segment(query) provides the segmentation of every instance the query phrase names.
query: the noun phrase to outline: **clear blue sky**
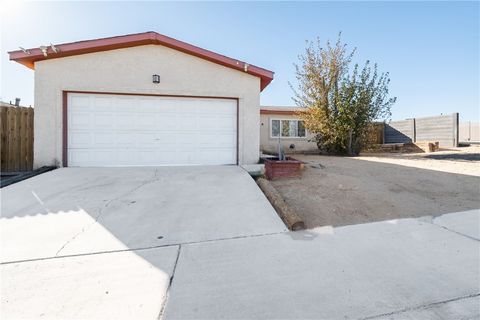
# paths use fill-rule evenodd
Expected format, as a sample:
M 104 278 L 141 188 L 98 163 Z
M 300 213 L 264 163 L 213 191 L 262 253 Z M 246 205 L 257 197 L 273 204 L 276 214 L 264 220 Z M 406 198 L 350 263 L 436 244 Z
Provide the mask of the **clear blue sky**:
M 389 71 L 391 78 L 390 93 L 398 98 L 392 110 L 395 119 L 460 112 L 461 120 L 479 121 L 480 84 L 479 29 L 479 2 L 318 2 L 292 3 L 288 2 L 238 3 L 81 2 L 73 3 L 50 2 L 42 3 L 20 3 L 15 1 L 2 5 L 1 46 L 1 99 L 8 101 L 18 96 L 26 104 L 33 104 L 33 71 L 8 60 L 6 51 L 15 50 L 20 46 L 28 48 L 51 43 L 59 43 L 148 31 L 155 31 L 204 48 L 275 71 L 275 81 L 262 92 L 261 103 L 268 105 L 292 105 L 292 92 L 287 82 L 295 82 L 293 64 L 304 49 L 306 39 L 335 40 L 338 32 L 342 31 L 344 40 L 351 48 L 357 47 L 356 60 L 361 61 L 368 59 L 378 63 L 381 71 Z

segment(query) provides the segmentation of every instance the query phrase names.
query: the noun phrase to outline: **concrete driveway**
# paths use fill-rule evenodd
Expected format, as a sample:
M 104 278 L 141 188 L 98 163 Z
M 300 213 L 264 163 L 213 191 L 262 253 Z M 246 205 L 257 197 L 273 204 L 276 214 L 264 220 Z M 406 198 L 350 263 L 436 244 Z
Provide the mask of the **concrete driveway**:
M 2 189 L 2 213 L 1 236 L 2 262 L 27 260 L 60 256 L 148 248 L 185 243 L 268 234 L 286 231 L 285 227 L 269 203 L 248 174 L 238 166 L 210 166 L 206 167 L 168 167 L 104 168 L 65 168 L 46 173 Z
M 252 179 L 239 167 L 180 167 L 176 168 L 142 168 L 60 169 L 2 189 L 1 246 L 1 319 L 347 319 L 476 319 L 480 317 L 480 214 L 479 210 L 418 219 L 406 219 L 335 228 L 327 227 L 297 232 L 288 232 Z
M 1 189 L 0 247 L 1 251 L 1 319 L 37 318 L 72 319 L 76 318 L 115 319 L 156 319 L 163 307 L 170 281 L 179 253 L 179 244 L 198 243 L 224 239 L 250 237 L 285 232 L 286 228 L 253 180 L 244 170 L 236 166 L 211 166 L 207 167 L 111 168 L 68 168 L 52 171 Z

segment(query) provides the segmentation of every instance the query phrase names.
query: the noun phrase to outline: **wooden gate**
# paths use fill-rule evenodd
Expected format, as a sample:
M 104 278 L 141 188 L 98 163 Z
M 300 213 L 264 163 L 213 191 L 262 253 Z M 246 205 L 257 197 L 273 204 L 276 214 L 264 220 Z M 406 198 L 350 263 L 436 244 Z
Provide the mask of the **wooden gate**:
M 33 149 L 34 129 L 33 125 L 34 113 L 34 109 L 30 107 L 0 106 L 0 134 L 1 172 L 15 172 L 33 170 Z

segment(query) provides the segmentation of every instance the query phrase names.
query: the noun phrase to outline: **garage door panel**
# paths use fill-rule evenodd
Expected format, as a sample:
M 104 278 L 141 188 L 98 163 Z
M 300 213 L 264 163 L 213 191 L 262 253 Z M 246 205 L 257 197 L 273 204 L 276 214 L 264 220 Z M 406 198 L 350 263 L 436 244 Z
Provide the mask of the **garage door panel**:
M 179 113 L 178 106 L 173 103 L 172 104 L 172 99 L 163 99 L 157 101 L 157 107 L 160 111 L 161 109 L 162 114 L 172 114 L 174 115 Z
M 171 147 L 175 146 L 176 133 L 174 132 L 160 132 L 162 133 L 157 133 L 155 136 L 155 143 L 159 145 L 159 147 L 165 148 L 167 147 Z
M 174 163 L 178 162 L 177 161 L 176 151 L 164 150 L 159 150 L 158 153 L 158 160 L 160 165 L 168 165 Z
M 74 149 L 69 155 L 69 163 L 73 166 L 104 166 L 111 165 L 115 166 L 117 163 L 112 163 L 111 159 L 115 157 L 115 150 L 97 149 Z
M 70 97 L 70 101 L 69 105 L 80 108 L 89 108 L 90 106 L 90 96 L 88 95 L 71 95 Z
M 115 126 L 115 121 L 111 121 L 115 119 L 115 114 L 111 112 L 99 112 L 93 114 L 93 125 L 95 125 L 97 131 L 98 130 L 106 130 L 111 131 Z
M 130 132 L 124 131 L 122 132 L 117 132 L 116 135 L 116 146 L 119 147 L 125 147 L 135 145 L 136 140 L 136 136 Z
M 151 163 L 151 159 L 155 159 L 158 158 L 157 155 L 158 152 L 156 150 L 150 149 L 138 149 L 140 150 L 136 150 L 137 161 L 136 161 L 138 165 L 148 165 Z
M 116 151 L 117 161 L 116 165 L 121 166 L 127 166 L 133 164 L 131 163 L 136 163 L 136 159 L 137 155 L 129 149 L 125 149 L 119 148 Z
M 236 135 L 232 134 L 220 134 L 216 136 L 217 146 L 220 147 L 227 147 L 231 148 L 231 146 L 236 144 Z
M 68 161 L 70 165 L 75 166 L 79 165 L 80 164 L 85 164 L 89 162 L 91 157 L 90 156 L 90 150 L 86 149 L 74 149 L 70 151 L 68 155 Z
M 182 115 L 177 117 L 176 119 L 176 123 L 179 130 L 193 130 L 197 128 L 197 118 L 190 113 L 188 114 Z
M 191 102 L 184 100 L 174 99 L 170 99 L 169 104 L 175 109 L 175 113 L 184 116 L 192 115 L 191 114 L 196 112 L 195 106 L 190 103 L 197 103 L 196 99 L 192 99 L 192 102 Z
M 199 116 L 198 119 L 198 129 L 205 130 L 216 130 L 218 126 L 218 119 L 217 117 L 207 116 Z
M 169 113 L 160 116 L 157 116 L 156 121 L 156 125 L 157 130 L 161 131 L 168 130 L 172 130 L 177 128 L 176 120 L 176 116 L 173 114 L 167 114 Z
M 81 149 L 90 148 L 110 148 L 110 149 L 115 147 L 116 143 L 115 135 L 113 135 L 109 132 L 93 132 L 77 131 L 69 137 L 69 146 L 73 149 L 77 148 Z
M 137 130 L 154 130 L 158 129 L 158 126 L 156 122 L 156 114 L 154 113 L 142 113 L 137 115 L 135 122 L 135 126 Z
M 231 110 L 232 108 L 236 108 L 236 102 L 233 100 L 228 101 L 220 100 L 213 101 L 209 100 L 203 100 L 199 101 L 199 103 L 204 110 L 209 113 L 216 114 L 231 114 Z
M 198 137 L 197 143 L 203 147 L 227 147 L 231 148 L 232 145 L 235 145 L 235 142 L 236 136 L 232 134 L 221 134 L 215 133 L 207 134 L 201 133 Z
M 157 136 L 155 132 L 136 132 L 131 134 L 135 137 L 135 144 L 131 146 L 133 147 L 146 148 L 152 148 L 156 147 L 152 144 L 155 144 Z
M 225 99 L 123 96 L 117 95 L 105 95 L 69 94 L 68 107 L 68 160 L 70 166 L 123 166 L 146 165 L 183 165 L 206 164 L 236 164 L 237 123 L 236 114 L 236 101 Z
M 231 149 L 221 150 L 211 150 L 205 149 L 207 150 L 202 150 L 199 154 L 199 163 L 204 163 L 213 165 L 227 163 L 233 161 L 235 161 L 234 157 L 232 157 L 232 151 Z
M 219 131 L 224 130 L 231 131 L 231 128 L 236 126 L 236 118 L 232 116 L 221 116 L 218 115 L 214 116 L 200 116 L 198 119 L 198 128 L 204 130 L 215 131 Z
M 111 111 L 114 99 L 108 98 L 110 97 L 96 96 L 91 96 L 92 103 L 99 112 L 106 111 Z
M 114 146 L 115 142 L 115 136 L 109 132 L 97 132 L 92 135 L 93 137 L 92 146 L 101 147 L 111 148 Z
M 91 133 L 87 131 L 77 131 L 67 137 L 69 138 L 68 145 L 72 148 L 87 148 L 91 146 L 92 145 L 91 140 Z
M 95 113 L 110 113 L 115 112 L 116 108 L 113 106 L 105 106 L 99 107 L 95 104 L 97 101 L 98 100 L 94 100 L 91 102 L 91 106 L 96 106 L 93 108 L 94 107 L 87 108 L 83 108 L 84 110 L 82 111 L 86 111 L 90 112 L 95 111 Z M 81 111 L 83 110 L 78 110 Z
M 89 129 L 91 124 L 91 114 L 87 112 L 77 112 L 73 111 L 70 115 L 68 123 L 69 127 L 69 129 L 75 130 L 76 129 Z
M 137 102 L 136 104 L 136 100 L 134 97 L 120 96 L 114 96 L 116 97 L 108 96 L 112 99 L 112 103 L 117 111 L 118 112 L 134 112 Z
M 176 144 L 182 146 L 188 145 L 194 148 L 197 143 L 198 136 L 195 135 L 196 132 L 190 133 L 186 132 L 188 133 L 181 132 L 183 133 L 178 133 L 174 136 L 176 136 L 175 141 Z
M 116 115 L 115 119 L 113 121 L 115 122 L 117 130 L 130 130 L 135 129 L 135 114 L 133 113 L 122 112 L 122 113 L 117 112 Z
M 90 161 L 95 162 L 99 161 L 97 162 L 100 164 L 106 164 L 110 162 L 112 158 L 115 158 L 116 154 L 116 150 L 106 149 L 92 149 L 90 155 L 91 156 Z
M 90 106 L 88 105 L 75 105 L 77 106 L 72 106 L 72 108 L 69 108 L 69 113 L 74 113 L 81 112 L 85 113 L 90 114 L 91 110 Z
M 220 129 L 224 129 L 228 130 L 232 127 L 236 127 L 236 117 L 234 116 L 220 116 L 217 118 L 218 128 Z
M 158 99 L 150 98 L 140 98 L 138 101 L 138 110 L 140 113 L 147 112 L 156 112 L 154 111 L 158 109 Z

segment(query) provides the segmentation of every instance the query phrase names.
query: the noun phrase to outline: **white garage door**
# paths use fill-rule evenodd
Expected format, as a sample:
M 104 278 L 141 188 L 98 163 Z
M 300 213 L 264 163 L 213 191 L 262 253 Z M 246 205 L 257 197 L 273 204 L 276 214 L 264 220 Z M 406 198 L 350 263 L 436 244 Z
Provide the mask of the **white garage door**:
M 237 122 L 237 105 L 234 99 L 188 98 L 69 93 L 68 98 L 68 166 L 152 166 L 163 165 L 236 164 Z

